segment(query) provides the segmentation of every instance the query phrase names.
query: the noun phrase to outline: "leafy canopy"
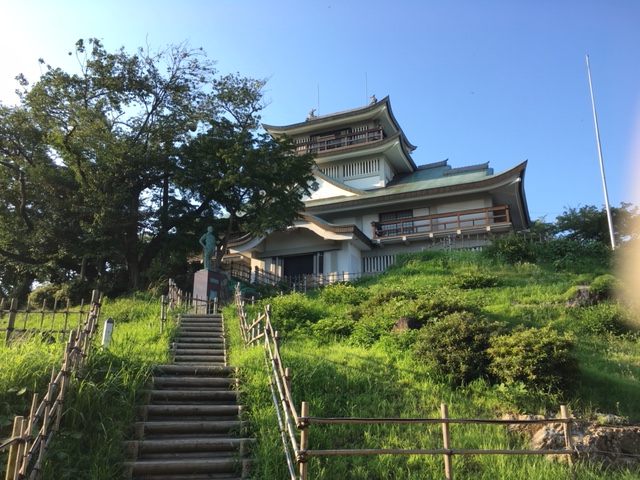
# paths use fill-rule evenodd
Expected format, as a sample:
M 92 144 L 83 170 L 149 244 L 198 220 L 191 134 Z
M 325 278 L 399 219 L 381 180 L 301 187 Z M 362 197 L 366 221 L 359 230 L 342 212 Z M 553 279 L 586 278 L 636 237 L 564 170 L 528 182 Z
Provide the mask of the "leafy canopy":
M 197 237 L 215 217 L 225 212 L 243 228 L 256 233 L 267 228 L 279 228 L 291 222 L 301 205 L 300 198 L 307 191 L 312 159 L 292 157 L 292 145 L 287 139 L 273 140 L 258 132 L 264 81 L 232 75 L 219 78 L 213 64 L 201 49 L 194 49 L 184 43 L 156 51 L 143 47 L 130 54 L 122 48 L 110 53 L 98 39 L 87 39 L 75 43 L 78 72 L 66 72 L 42 62 L 46 71 L 33 86 L 20 74 L 20 106 L 0 106 L 0 224 L 0 275 L 5 295 L 25 296 L 33 280 L 59 282 L 76 279 L 108 292 L 123 284 L 136 289 L 154 280 L 157 271 L 169 276 L 186 270 L 187 260 L 197 249 Z M 229 232 L 217 235 L 227 238 L 234 225 L 229 223 Z M 175 265 L 176 273 L 166 269 Z

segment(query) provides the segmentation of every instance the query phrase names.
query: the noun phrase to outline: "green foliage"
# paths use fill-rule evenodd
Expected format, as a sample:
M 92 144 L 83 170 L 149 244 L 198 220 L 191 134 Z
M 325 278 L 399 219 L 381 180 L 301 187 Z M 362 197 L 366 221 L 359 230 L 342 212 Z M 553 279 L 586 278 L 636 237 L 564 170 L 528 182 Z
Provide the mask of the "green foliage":
M 535 258 L 532 246 L 522 236 L 515 233 L 510 234 L 493 238 L 490 245 L 483 248 L 483 255 L 491 259 L 495 259 L 510 264 L 514 264 L 520 262 L 532 262 Z
M 598 299 L 609 299 L 614 298 L 616 293 L 621 289 L 621 281 L 612 275 L 608 274 L 600 275 L 593 279 L 589 285 L 591 293 Z
M 459 312 L 450 314 L 439 320 L 426 325 L 420 330 L 414 347 L 414 351 L 417 361 L 427 364 L 438 374 L 445 377 L 455 386 L 467 384 L 476 379 L 485 376 L 489 362 L 487 351 L 491 335 L 498 330 L 499 326 L 495 324 L 489 324 L 484 318 L 476 316 L 468 312 Z
M 294 147 L 290 138 L 274 139 L 259 130 L 264 81 L 232 75 L 216 77 L 216 69 L 201 49 L 192 49 L 185 42 L 156 52 L 143 47 L 131 54 L 122 48 L 110 53 L 98 38 L 78 41 L 74 49 L 79 63 L 78 73 L 69 73 L 42 62 L 44 73 L 33 85 L 21 77 L 21 104 L 16 107 L 0 106 L 0 255 L 0 292 L 25 299 L 33 280 L 62 285 L 79 276 L 91 286 L 111 295 L 148 286 L 163 275 L 183 273 L 194 250 L 194 232 L 203 232 L 210 220 L 225 210 L 229 215 L 216 232 L 222 253 L 230 233 L 245 232 L 259 233 L 288 226 L 303 207 L 301 197 L 310 192 L 312 155 L 292 155 Z
M 351 336 L 356 322 L 347 316 L 332 316 L 320 319 L 311 326 L 314 335 L 320 340 L 325 342 L 334 341 L 340 338 L 345 338 Z
M 350 284 L 344 283 L 335 283 L 324 287 L 320 290 L 319 297 L 321 301 L 328 305 L 341 303 L 353 306 L 356 306 L 368 299 L 369 293 L 366 288 L 356 287 Z
M 635 334 L 613 334 L 616 323 L 631 321 L 632 316 L 614 300 L 601 300 L 588 307 L 569 306 L 566 293 L 572 286 L 593 283 L 602 268 L 577 274 L 530 262 L 506 263 L 491 261 L 477 252 L 423 252 L 403 257 L 402 264 L 371 280 L 353 286 L 367 291 L 361 296 L 345 285 L 327 293 L 318 291 L 308 295 L 311 311 L 314 304 L 322 316 L 301 335 L 285 335 L 281 352 L 286 365 L 292 367 L 292 392 L 295 405 L 308 400 L 312 416 L 439 418 L 438 405 L 446 401 L 452 418 L 495 418 L 503 413 L 523 412 L 545 414 L 567 400 L 575 417 L 586 418 L 595 411 L 616 413 L 637 420 L 640 416 L 638 405 L 640 345 Z M 338 456 L 310 458 L 309 475 L 319 479 L 349 478 L 358 479 L 421 479 L 442 477 L 441 459 L 430 455 Z M 441 430 L 424 425 L 391 426 L 387 425 L 360 426 L 318 425 L 309 429 L 314 448 L 409 448 L 441 442 Z M 549 462 L 540 456 L 476 456 L 457 459 L 455 478 L 513 478 L 514 472 L 531 480 L 570 477 L 569 467 L 562 462 Z M 243 383 L 243 391 L 253 391 L 246 409 L 259 440 L 256 478 L 286 478 L 278 443 L 281 439 L 269 398 L 267 379 L 261 378 L 252 387 Z M 506 434 L 504 429 L 478 425 L 455 425 L 455 444 L 461 448 L 526 448 L 525 441 Z M 250 356 L 244 381 L 249 382 L 264 370 L 261 350 L 238 348 L 231 361 Z M 423 328 L 396 332 L 390 330 L 398 316 L 412 316 L 427 324 Z M 579 478 L 601 478 L 602 472 L 585 464 L 575 464 L 572 471 Z M 606 474 L 618 480 L 636 478 L 623 470 Z M 500 280 L 489 289 L 481 285 L 486 277 Z M 479 288 L 461 288 L 469 276 Z M 424 339 L 429 329 L 447 331 Z M 355 308 L 340 301 L 353 301 Z
M 312 324 L 318 321 L 322 316 L 322 311 L 303 294 L 299 292 L 292 292 L 285 295 L 272 297 L 268 300 L 271 306 L 271 317 L 274 328 L 283 333 L 307 329 Z
M 82 375 L 72 377 L 67 392 L 60 432 L 54 435 L 46 457 L 42 476 L 49 479 L 70 478 L 89 478 L 93 480 L 109 480 L 122 477 L 121 466 L 127 455 L 121 445 L 130 433 L 131 425 L 138 413 L 138 405 L 143 402 L 143 393 L 150 374 L 155 365 L 168 362 L 170 357 L 169 344 L 176 330 L 175 322 L 169 319 L 160 333 L 160 299 L 142 294 L 125 298 L 103 300 L 98 331 L 107 317 L 116 318 L 109 348 L 99 347 L 99 334 L 94 335 L 93 345 L 83 367 Z M 60 368 L 64 344 L 43 342 L 33 338 L 22 342 L 14 342 L 10 347 L 0 346 L 0 438 L 8 438 L 11 421 L 15 415 L 27 415 L 33 393 L 42 399 L 53 368 Z
M 462 289 L 467 289 L 488 288 L 496 286 L 498 283 L 498 277 L 474 270 L 467 271 L 469 272 L 456 275 L 453 279 L 453 283 Z
M 611 260 L 611 251 L 605 244 L 596 241 L 582 242 L 573 238 L 565 238 L 561 237 L 552 239 L 544 243 L 536 244 L 536 250 L 537 256 L 540 262 L 549 264 L 559 271 L 570 271 L 575 273 L 603 270 L 609 267 Z
M 568 393 L 576 380 L 579 372 L 576 358 L 570 353 L 574 343 L 569 336 L 560 334 L 548 327 L 540 328 L 530 328 L 518 327 L 508 333 L 490 338 L 490 346 L 487 350 L 490 359 L 489 370 L 498 380 L 504 383 L 521 382 L 528 388 L 554 392 L 563 392 Z
M 604 206 L 599 209 L 591 205 L 578 208 L 568 208 L 556 218 L 556 229 L 562 237 L 582 243 L 596 242 L 611 248 L 609 225 L 607 212 Z M 618 245 L 631 238 L 637 237 L 637 229 L 638 208 L 628 203 L 623 203 L 618 207 L 610 207 L 613 226 L 613 230 L 616 243 Z
M 73 305 L 79 305 L 81 301 L 91 298 L 91 294 L 92 290 L 89 284 L 79 279 L 74 279 L 61 284 L 47 283 L 37 286 L 29 295 L 28 300 L 30 306 L 37 308 L 42 307 L 45 300 L 48 309 L 52 308 L 54 304 L 62 305 L 68 300 Z
M 0 393 L 0 438 L 5 438 L 9 436 L 9 426 L 15 415 L 28 416 L 30 403 L 34 394 L 41 396 L 50 380 L 52 369 L 61 363 L 62 353 L 61 344 L 44 342 L 35 336 L 31 338 L 5 347 L 4 342 L 0 343 Z
M 609 300 L 609 301 L 598 302 L 594 305 L 573 308 L 567 312 L 567 316 L 572 328 L 575 332 L 592 335 L 610 334 L 619 335 L 629 330 L 630 326 L 629 312 L 624 309 L 624 307 L 617 302 Z

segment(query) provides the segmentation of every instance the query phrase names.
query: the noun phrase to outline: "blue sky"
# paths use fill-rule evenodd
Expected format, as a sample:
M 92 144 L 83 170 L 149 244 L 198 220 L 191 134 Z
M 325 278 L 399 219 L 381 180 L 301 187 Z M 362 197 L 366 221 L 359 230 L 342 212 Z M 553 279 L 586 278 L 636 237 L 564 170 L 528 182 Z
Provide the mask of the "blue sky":
M 455 167 L 487 162 L 497 173 L 527 159 L 525 188 L 531 219 L 545 216 L 549 222 L 568 207 L 604 204 L 585 59 L 589 55 L 610 204 L 617 207 L 624 200 L 640 206 L 640 0 L 520 0 L 311 1 L 133 0 L 124 1 L 0 0 L 3 24 L 0 34 L 0 101 L 15 104 L 16 74 L 23 73 L 33 82 L 40 75 L 39 58 L 54 66 L 73 71 L 76 57 L 66 55 L 79 38 L 99 37 L 110 51 L 123 46 L 129 51 L 146 44 L 156 48 L 187 41 L 192 47 L 203 47 L 222 74 L 237 72 L 248 77 L 269 78 L 265 96 L 271 102 L 263 114 L 264 123 L 282 125 L 302 121 L 312 107 L 322 114 L 365 105 L 368 95 L 389 96 L 395 116 L 411 143 L 418 146 L 412 158 L 419 165 L 447 159 Z

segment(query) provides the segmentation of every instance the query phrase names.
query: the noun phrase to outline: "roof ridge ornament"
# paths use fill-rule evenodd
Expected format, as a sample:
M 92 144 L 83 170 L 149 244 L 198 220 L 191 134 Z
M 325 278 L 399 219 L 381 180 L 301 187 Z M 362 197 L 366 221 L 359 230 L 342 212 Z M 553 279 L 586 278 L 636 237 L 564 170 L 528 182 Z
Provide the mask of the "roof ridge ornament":
M 307 116 L 306 121 L 308 121 L 316 117 L 315 113 L 316 111 L 316 109 L 311 108 Z
M 378 101 L 375 95 L 376 94 L 374 94 L 369 97 L 371 99 L 370 101 L 370 105 L 376 104 Z

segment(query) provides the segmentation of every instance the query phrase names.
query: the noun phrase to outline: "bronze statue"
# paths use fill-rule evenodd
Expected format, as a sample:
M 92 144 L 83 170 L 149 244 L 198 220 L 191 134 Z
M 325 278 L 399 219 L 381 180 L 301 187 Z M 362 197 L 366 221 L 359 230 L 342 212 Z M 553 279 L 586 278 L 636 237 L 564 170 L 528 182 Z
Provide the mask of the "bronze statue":
M 211 256 L 215 253 L 216 249 L 216 238 L 213 233 L 213 227 L 209 226 L 206 233 L 202 235 L 199 241 L 203 248 L 203 263 L 204 269 L 210 269 L 211 265 Z

